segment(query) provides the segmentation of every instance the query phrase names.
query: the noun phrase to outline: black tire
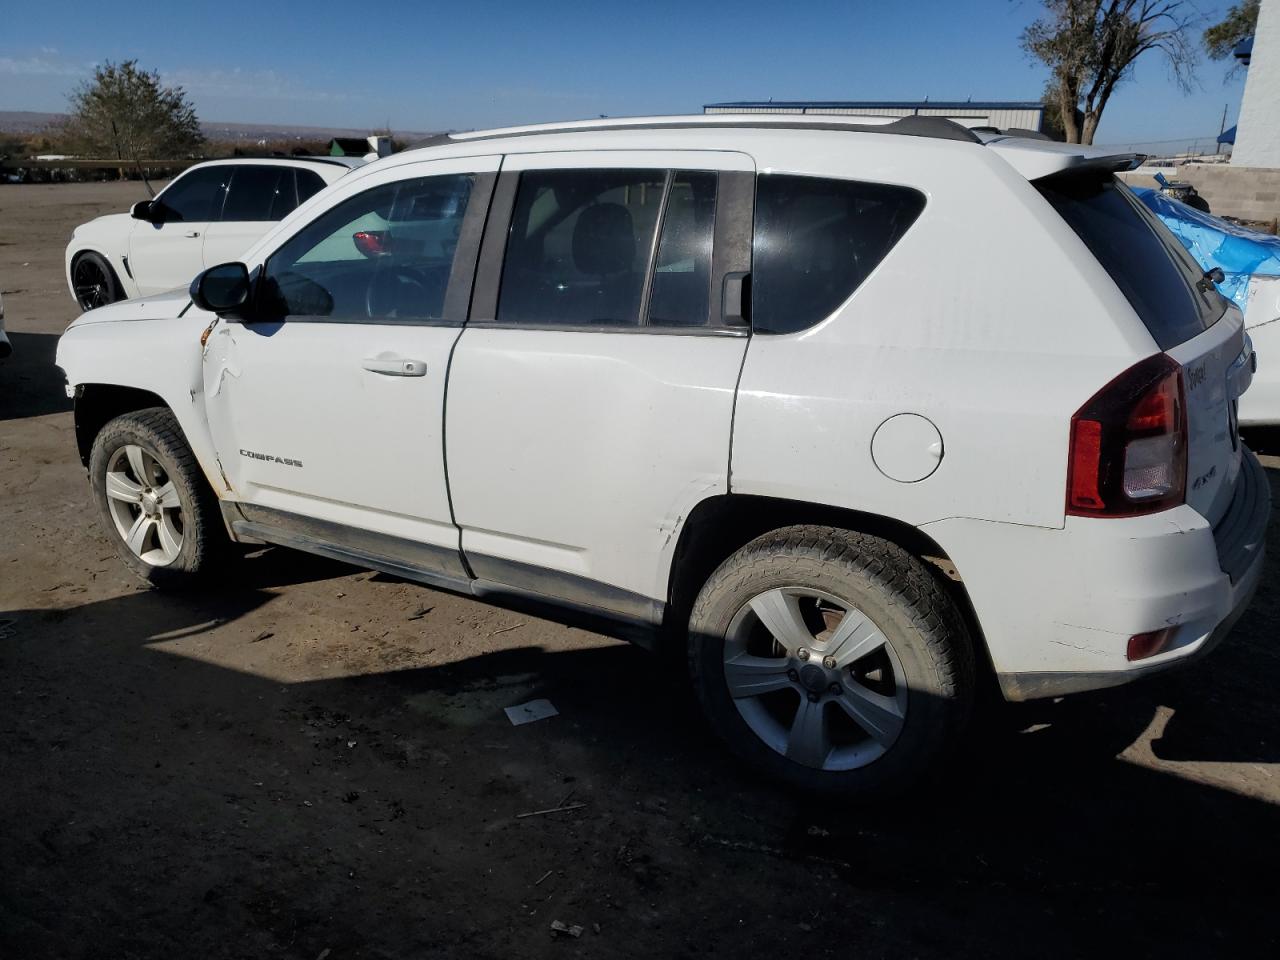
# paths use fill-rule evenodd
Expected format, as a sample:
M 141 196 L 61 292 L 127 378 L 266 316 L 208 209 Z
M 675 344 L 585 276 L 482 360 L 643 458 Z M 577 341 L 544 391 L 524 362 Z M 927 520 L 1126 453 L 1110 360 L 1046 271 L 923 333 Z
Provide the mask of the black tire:
M 806 791 L 843 793 L 869 799 L 898 795 L 939 764 L 968 721 L 974 700 L 975 668 L 973 645 L 962 616 L 934 574 L 924 563 L 892 543 L 869 535 L 820 526 L 793 526 L 772 531 L 749 543 L 724 561 L 703 586 L 691 613 L 688 647 L 690 678 L 711 726 L 736 755 L 767 775 Z M 731 696 L 725 670 L 726 643 L 731 625 L 740 624 L 751 599 L 778 589 L 822 592 L 858 609 L 887 640 L 896 662 L 889 669 L 896 683 L 905 683 L 905 708 L 896 737 L 889 746 L 872 744 L 868 729 L 853 728 L 853 737 L 867 736 L 866 743 L 884 753 L 853 769 L 824 769 L 802 765 L 768 744 L 749 724 Z M 826 695 L 794 682 L 797 712 Z M 851 666 L 835 674 L 849 682 L 858 667 Z M 791 661 L 804 679 L 811 665 Z M 815 708 L 838 710 L 838 703 L 820 702 Z M 793 691 L 783 689 L 768 696 L 790 697 Z M 838 681 L 829 689 L 841 691 Z
M 159 588 L 180 589 L 197 586 L 226 559 L 231 547 L 217 502 L 172 412 L 164 406 L 134 411 L 109 421 L 94 439 L 89 464 L 91 490 L 106 534 L 127 566 L 143 580 Z M 107 473 L 129 446 L 139 447 L 149 455 L 148 468 L 162 472 L 157 482 L 172 482 L 180 511 L 180 546 L 172 560 L 157 562 L 155 550 L 147 552 L 154 559 L 150 563 L 131 549 L 113 511 L 127 509 L 130 516 L 139 516 L 145 508 L 128 505 L 113 507 L 107 492 Z M 152 542 L 159 548 L 158 525 Z
M 86 312 L 124 299 L 123 289 L 115 272 L 107 260 L 96 252 L 90 251 L 78 255 L 73 261 L 71 273 L 73 289 L 78 305 Z

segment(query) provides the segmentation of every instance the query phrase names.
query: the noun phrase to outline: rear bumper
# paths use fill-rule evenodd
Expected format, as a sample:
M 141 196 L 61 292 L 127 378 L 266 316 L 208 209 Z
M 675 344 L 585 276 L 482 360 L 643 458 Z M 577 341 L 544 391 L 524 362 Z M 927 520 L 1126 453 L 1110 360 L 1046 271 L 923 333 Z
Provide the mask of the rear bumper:
M 1136 679 L 1196 660 L 1212 651 L 1230 632 L 1247 608 L 1258 585 L 1264 558 L 1259 556 L 1247 578 L 1234 593 L 1230 612 L 1210 632 L 1166 654 L 1142 661 L 1102 671 L 1086 672 L 998 673 L 997 678 L 1006 700 L 1021 701 L 1054 697 L 1123 685 Z
M 964 580 L 1005 698 L 1027 700 L 1116 686 L 1205 654 L 1224 638 L 1247 607 L 1262 574 L 1266 525 L 1270 515 L 1270 488 L 1263 468 L 1248 449 L 1230 509 L 1214 528 L 1186 505 L 1152 516 L 1123 519 L 1068 518 L 1063 530 L 1050 530 L 952 519 L 924 527 L 949 554 Z M 1177 629 L 1164 652 L 1134 663 L 1125 657 L 1130 636 L 1172 626 Z

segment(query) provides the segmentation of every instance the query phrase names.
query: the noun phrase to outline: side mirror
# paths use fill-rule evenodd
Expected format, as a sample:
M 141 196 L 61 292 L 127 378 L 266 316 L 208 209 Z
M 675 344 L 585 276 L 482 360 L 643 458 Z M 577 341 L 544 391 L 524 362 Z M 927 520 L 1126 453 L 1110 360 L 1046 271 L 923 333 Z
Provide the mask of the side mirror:
M 195 305 L 204 311 L 243 318 L 250 301 L 251 283 L 246 265 L 238 261 L 213 266 L 200 273 L 193 281 L 190 288 L 190 296 Z
M 144 200 L 136 203 L 130 208 L 130 215 L 133 219 L 151 222 L 152 218 L 153 200 Z

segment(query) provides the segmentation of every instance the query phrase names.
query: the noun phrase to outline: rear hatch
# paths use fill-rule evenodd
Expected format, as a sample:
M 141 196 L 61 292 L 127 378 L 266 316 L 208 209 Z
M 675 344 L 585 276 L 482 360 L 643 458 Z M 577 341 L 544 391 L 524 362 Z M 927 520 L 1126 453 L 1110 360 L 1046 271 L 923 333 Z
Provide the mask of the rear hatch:
M 1121 290 L 1147 328 L 1157 346 L 1182 366 L 1188 433 L 1186 502 L 1216 526 L 1229 509 L 1241 469 L 1242 449 L 1238 434 L 1238 400 L 1252 376 L 1253 360 L 1240 313 L 1203 275 L 1203 271 L 1171 232 L 1108 170 L 1086 163 L 1033 181 L 1034 185 L 1078 235 Z

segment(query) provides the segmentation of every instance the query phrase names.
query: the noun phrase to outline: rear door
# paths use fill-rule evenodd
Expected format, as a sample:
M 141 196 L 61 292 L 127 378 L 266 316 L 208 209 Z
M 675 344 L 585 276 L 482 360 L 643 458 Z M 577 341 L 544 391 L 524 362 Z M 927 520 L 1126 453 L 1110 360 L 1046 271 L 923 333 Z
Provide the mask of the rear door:
M 188 285 L 203 268 L 203 244 L 211 221 L 217 218 L 229 165 L 216 164 L 187 171 L 159 194 L 155 202 L 163 217 L 156 222 L 136 221 L 129 237 L 129 269 L 143 297 Z
M 602 152 L 507 156 L 484 243 L 471 318 L 453 355 L 446 422 L 446 453 L 454 510 L 467 560 L 478 578 L 640 618 L 654 617 L 666 592 L 666 569 L 681 521 L 701 499 L 726 492 L 734 392 L 747 343 L 747 329 L 732 316 L 736 279 L 749 269 L 753 163 L 734 152 Z
M 1248 385 L 1253 363 L 1246 352 L 1242 316 L 1203 276 L 1203 271 L 1167 227 L 1116 178 L 1092 173 L 1068 173 L 1035 182 L 1037 187 L 1084 242 L 1125 295 L 1159 347 L 1182 365 L 1188 429 L 1187 503 L 1216 525 L 1230 506 L 1241 464 L 1241 445 L 1238 433 L 1238 399 Z
M 298 197 L 294 168 L 281 164 L 247 164 L 221 167 L 227 173 L 221 186 L 222 200 L 216 206 L 220 215 L 206 230 L 202 257 L 205 267 L 238 260 L 269 228 L 298 206 Z

